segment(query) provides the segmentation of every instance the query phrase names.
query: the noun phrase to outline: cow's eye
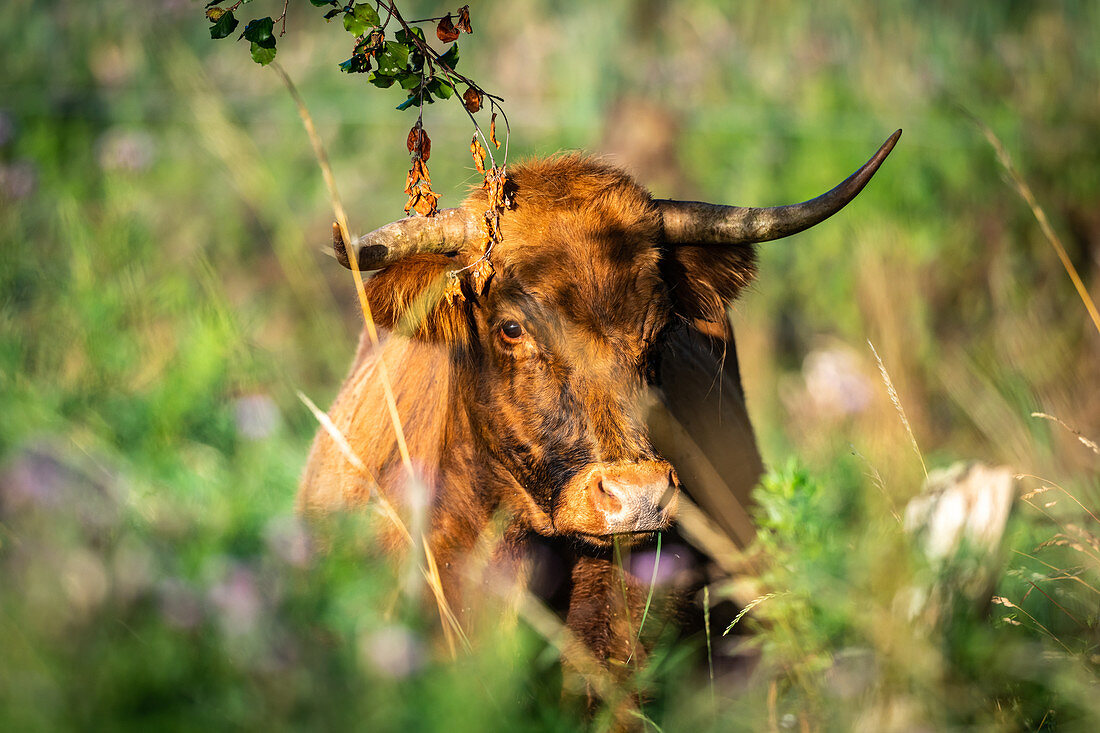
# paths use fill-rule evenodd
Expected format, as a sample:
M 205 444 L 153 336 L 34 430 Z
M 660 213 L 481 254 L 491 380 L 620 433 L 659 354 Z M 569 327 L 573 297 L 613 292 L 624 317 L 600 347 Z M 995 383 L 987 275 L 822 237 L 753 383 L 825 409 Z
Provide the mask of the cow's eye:
M 521 324 L 513 320 L 507 320 L 500 327 L 500 332 L 502 337 L 506 342 L 513 343 L 518 342 L 524 335 L 524 330 Z

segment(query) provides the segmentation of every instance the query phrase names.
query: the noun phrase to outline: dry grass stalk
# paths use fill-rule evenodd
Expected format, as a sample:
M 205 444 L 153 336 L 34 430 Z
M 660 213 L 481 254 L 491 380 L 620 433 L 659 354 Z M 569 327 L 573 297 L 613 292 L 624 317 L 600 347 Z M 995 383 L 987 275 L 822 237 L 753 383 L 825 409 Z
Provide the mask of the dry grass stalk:
M 471 645 L 457 618 L 453 612 L 443 592 L 442 582 L 434 556 L 426 539 L 422 535 L 421 540 L 428 568 L 420 568 L 435 598 L 440 616 L 441 624 L 446 642 L 452 658 L 457 658 L 457 652 L 454 641 L 456 635 L 462 642 L 464 648 L 467 652 L 471 650 Z
M 877 468 L 864 456 L 852 448 L 851 453 L 862 461 L 871 473 L 865 474 L 877 488 L 887 503 L 888 510 L 899 526 L 903 524 L 901 517 L 897 511 L 896 505 L 886 488 L 885 482 Z
M 367 479 L 376 490 L 371 493 L 377 497 L 377 504 L 381 513 L 391 521 L 400 531 L 410 546 L 413 546 L 413 538 L 407 527 L 392 505 L 382 493 L 376 479 L 354 452 L 345 437 L 325 412 L 321 411 L 312 400 L 301 391 L 297 391 L 298 397 L 307 407 L 332 439 L 348 462 Z
M 289 75 L 276 61 L 270 65 L 281 79 L 295 103 L 329 192 L 334 214 L 345 242 L 352 242 L 346 212 L 342 204 L 325 148 L 308 109 Z M 443 593 L 442 584 L 434 557 L 426 541 L 421 538 L 427 565 L 420 568 L 435 598 L 438 607 L 445 639 L 452 657 L 456 657 L 455 635 L 461 640 L 466 650 L 470 648 L 469 642 Z M 397 407 L 385 360 L 381 357 L 377 360 L 378 372 L 403 465 L 411 481 L 417 481 Z M 370 479 L 377 489 L 377 482 L 354 453 L 344 437 L 327 416 L 300 392 L 299 396 L 307 405 L 352 464 Z M 379 350 L 380 340 L 367 297 L 357 257 L 349 258 L 368 337 L 374 350 Z M 391 505 L 378 490 L 377 494 L 382 511 L 399 529 L 412 545 L 413 540 L 410 532 Z
M 1047 484 L 1041 490 L 1037 490 L 1026 495 L 1021 499 L 1028 500 L 1034 495 L 1053 488 L 1057 489 L 1075 503 L 1096 522 L 1100 525 L 1100 518 L 1075 497 L 1073 494 L 1057 483 L 1035 475 L 1023 473 L 1016 476 L 1016 478 L 1031 478 Z M 1061 526 L 1061 522 L 1056 522 Z
M 1060 425 L 1068 431 L 1075 435 L 1078 440 L 1095 454 L 1100 455 L 1100 445 L 1089 439 L 1057 417 L 1041 412 L 1032 412 L 1031 417 L 1041 418 L 1052 421 Z
M 710 698 L 713 706 L 714 701 L 714 677 L 713 654 L 710 623 L 710 601 L 709 586 L 703 586 L 704 627 L 707 649 L 707 655 Z
M 767 703 L 769 731 L 776 733 L 780 730 L 779 725 L 779 719 L 777 706 L 778 696 L 778 681 L 772 680 L 768 688 L 766 703 Z
M 661 554 L 661 534 L 658 532 L 657 539 L 655 559 L 651 575 L 651 579 L 643 612 L 639 624 L 639 628 L 637 634 L 635 635 L 632 647 L 626 663 L 629 664 L 633 658 L 636 650 L 641 642 L 641 638 L 646 620 L 648 616 L 655 590 L 659 567 Z M 629 601 L 624 596 L 624 601 Z
M 383 494 L 377 481 L 353 450 L 345 437 L 326 414 L 322 411 L 303 393 L 297 391 L 298 397 L 307 407 L 333 440 L 349 463 L 366 478 L 375 489 L 372 493 L 376 500 L 380 512 L 396 526 L 406 540 L 410 548 L 414 547 L 415 542 L 408 528 L 392 505 Z M 428 567 L 419 564 L 419 569 L 427 582 L 437 603 L 445 639 L 453 659 L 457 653 L 454 641 L 455 636 L 462 641 L 465 649 L 470 650 L 469 641 L 444 595 L 437 565 L 428 545 L 422 538 L 422 543 Z
M 1072 282 L 1080 298 L 1091 318 L 1099 334 L 1100 332 L 1100 313 L 1076 270 L 1059 238 L 1051 226 L 1044 211 L 1035 198 L 1029 186 L 1016 169 L 1004 145 L 994 132 L 983 122 L 971 114 L 971 119 L 979 128 L 995 151 L 998 161 L 1008 174 L 1016 191 L 1027 203 L 1047 240 L 1055 251 Z
M 745 615 L 758 605 L 769 599 L 782 594 L 772 593 L 768 593 L 752 600 L 743 607 L 724 631 L 723 636 L 728 635 L 732 630 L 740 621 Z
M 868 340 L 867 342 L 874 356 L 881 376 L 887 389 L 889 397 L 896 410 L 909 437 L 912 446 L 921 464 L 924 473 L 927 478 L 928 472 L 923 457 L 911 426 L 892 381 L 879 355 L 872 342 Z
M 1059 580 L 1069 580 L 1074 581 L 1096 594 L 1100 596 L 1100 590 L 1085 581 L 1077 574 L 1048 563 L 1034 555 L 1013 549 L 1013 552 L 1027 558 L 1035 561 L 1060 574 L 1056 576 L 1049 576 L 1045 579 L 1052 581 Z
M 1025 617 L 1039 630 L 1045 635 L 1057 643 L 1071 656 L 1075 655 L 1073 651 L 1052 632 L 1027 611 L 1006 598 L 1001 596 L 994 596 L 991 600 L 992 603 L 1017 611 Z
M 517 610 L 520 616 L 539 634 L 558 651 L 569 666 L 580 674 L 602 700 L 613 704 L 630 695 L 625 691 L 619 690 L 611 675 L 588 650 L 583 643 L 565 625 L 558 616 L 528 591 L 521 590 L 517 602 Z
M 269 65 L 280 77 L 296 105 L 329 191 L 333 211 L 345 242 L 352 242 L 345 209 L 342 204 L 324 145 L 317 131 L 307 107 L 289 76 L 276 61 Z M 378 358 L 378 372 L 403 464 L 410 478 L 415 481 L 414 471 L 384 358 Z M 368 301 L 357 257 L 353 256 L 348 258 L 352 265 L 352 272 L 369 340 L 377 352 L 380 342 L 376 327 Z

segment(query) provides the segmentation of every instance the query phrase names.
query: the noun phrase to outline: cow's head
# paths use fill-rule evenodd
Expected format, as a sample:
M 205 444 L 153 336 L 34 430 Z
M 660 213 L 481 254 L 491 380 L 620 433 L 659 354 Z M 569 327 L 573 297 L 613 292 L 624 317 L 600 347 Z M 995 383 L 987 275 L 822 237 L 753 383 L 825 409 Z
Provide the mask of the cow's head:
M 501 217 L 503 239 L 492 252 L 493 275 L 483 293 L 464 285 L 465 301 L 442 298 L 447 274 L 477 259 L 481 216 L 488 206 L 484 190 L 476 191 L 460 208 L 441 212 L 436 218 L 407 218 L 364 236 L 354 246 L 360 270 L 382 269 L 368 284 L 368 297 L 378 324 L 448 345 L 471 393 L 460 395 L 476 439 L 505 471 L 501 488 L 537 532 L 578 537 L 603 545 L 614 536 L 636 537 L 667 528 L 674 516 L 679 486 L 674 470 L 652 447 L 646 430 L 643 395 L 655 378 L 654 357 L 666 329 L 683 324 L 716 336 L 726 332 L 726 307 L 755 276 L 755 244 L 800 232 L 837 212 L 858 194 L 896 143 L 900 130 L 891 136 L 868 163 L 830 192 L 803 204 L 760 209 L 654 199 L 618 169 L 579 156 L 562 156 L 515 166 L 508 183 L 515 205 Z M 337 257 L 350 266 L 344 241 L 337 235 Z

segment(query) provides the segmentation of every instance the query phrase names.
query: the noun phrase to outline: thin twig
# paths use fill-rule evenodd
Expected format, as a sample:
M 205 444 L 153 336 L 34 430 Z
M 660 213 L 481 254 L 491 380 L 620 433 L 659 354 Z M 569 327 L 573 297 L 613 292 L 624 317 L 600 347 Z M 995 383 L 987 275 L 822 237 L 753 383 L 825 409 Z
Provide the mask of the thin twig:
M 491 107 L 495 108 L 504 101 L 502 97 L 488 92 L 473 81 L 450 67 L 442 61 L 442 56 L 412 32 L 411 25 L 417 21 L 407 21 L 401 16 L 394 3 L 383 1 L 380 6 L 385 8 L 390 13 L 390 17 L 395 18 L 405 31 L 410 40 L 434 71 L 436 63 L 455 91 L 455 96 L 461 104 L 474 125 L 477 134 L 481 137 L 493 167 L 497 167 L 488 139 L 458 93 L 458 85 L 455 80 L 459 81 L 472 89 L 489 100 Z M 510 132 L 507 116 L 501 111 L 505 120 L 506 130 Z M 506 143 L 505 165 L 507 160 L 507 145 Z
M 282 22 L 282 29 L 280 33 L 280 37 L 285 36 L 286 32 L 286 21 L 287 11 L 289 0 L 284 0 L 284 6 L 281 15 L 275 19 L 275 23 Z

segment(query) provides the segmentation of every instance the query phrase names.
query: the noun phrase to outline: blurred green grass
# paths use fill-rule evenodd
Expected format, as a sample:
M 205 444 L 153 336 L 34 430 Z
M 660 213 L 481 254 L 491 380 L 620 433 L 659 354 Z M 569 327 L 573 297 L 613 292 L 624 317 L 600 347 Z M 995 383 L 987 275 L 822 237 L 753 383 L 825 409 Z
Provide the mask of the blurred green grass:
M 835 7 L 785 0 L 741 2 L 474 3 L 475 35 L 461 41 L 468 72 L 508 100 L 513 159 L 571 148 L 614 153 L 660 196 L 760 205 L 800 200 L 826 189 L 855 167 L 897 126 L 906 132 L 874 184 L 845 213 L 804 235 L 762 247 L 761 279 L 734 314 L 749 405 L 772 475 L 760 496 L 773 509 L 770 552 L 785 559 L 766 580 L 788 593 L 761 604 L 755 629 L 765 662 L 737 696 L 711 699 L 678 675 L 684 651 L 674 645 L 656 654 L 654 718 L 666 728 L 761 728 L 790 714 L 830 729 L 891 724 L 862 710 L 894 711 L 896 726 L 1083 727 L 1094 721 L 1096 597 L 1076 583 L 1050 582 L 1057 604 L 1030 590 L 1050 569 L 1014 553 L 1005 559 L 996 587 L 1073 650 L 1071 655 L 1032 624 L 992 623 L 1004 613 L 961 609 L 941 635 L 921 639 L 892 608 L 898 588 L 924 576 L 888 515 L 917 491 L 924 475 L 877 374 L 866 340 L 881 353 L 930 467 L 975 458 L 1055 480 L 1090 509 L 1100 505 L 1096 458 L 1057 425 L 1027 417 L 1038 409 L 1100 438 L 1099 341 L 1060 265 L 967 114 L 983 119 L 1004 140 L 1095 296 L 1100 268 L 1100 9 L 1095 2 L 857 2 Z M 209 40 L 199 4 L 170 0 L 137 5 L 13 0 L 0 7 L 0 512 L 0 724 L 6 729 L 363 726 L 382 729 L 574 728 L 576 720 L 557 706 L 555 654 L 522 623 L 454 664 L 431 661 L 403 677 L 375 664 L 379 643 L 406 661 L 433 623 L 414 608 L 384 615 L 395 579 L 386 564 L 363 562 L 364 535 L 306 569 L 296 566 L 293 496 L 315 422 L 294 396 L 299 388 L 323 405 L 333 396 L 352 355 L 359 321 L 351 280 L 323 251 L 331 218 L 325 189 L 293 106 L 274 75 L 250 63 L 245 47 Z M 400 216 L 410 116 L 392 110 L 400 98 L 336 73 L 346 50 L 310 7 L 294 5 L 278 59 L 296 80 L 327 143 L 353 228 L 364 231 Z M 1049 518 L 1026 504 L 1018 507 L 1007 544 L 1097 584 L 1094 557 L 1065 547 L 1034 549 L 1067 522 L 1098 529 L 1064 498 Z M 426 111 L 435 186 L 452 205 L 475 179 L 466 156 L 468 123 L 456 106 L 436 105 Z M 844 698 L 822 672 L 849 651 L 874 656 L 877 680 Z M 407 3 L 410 15 L 434 15 L 436 4 Z

